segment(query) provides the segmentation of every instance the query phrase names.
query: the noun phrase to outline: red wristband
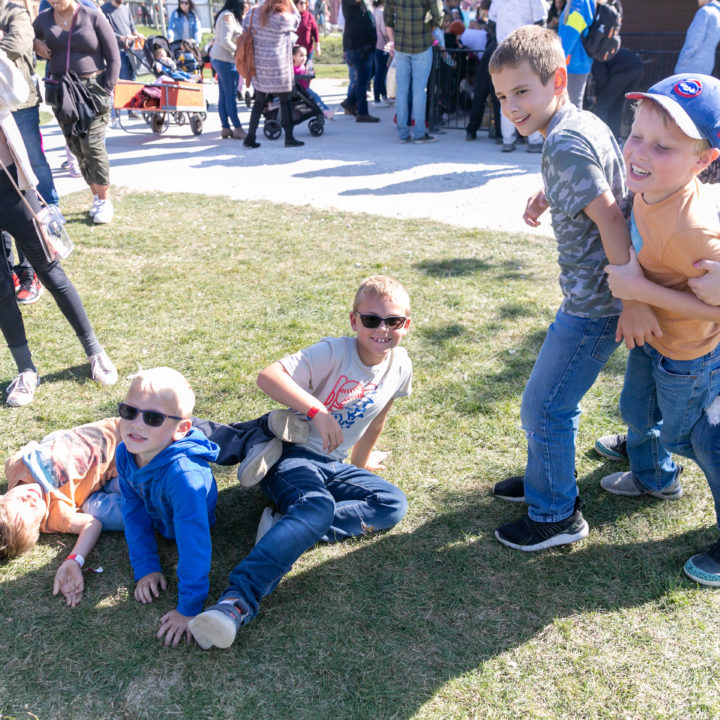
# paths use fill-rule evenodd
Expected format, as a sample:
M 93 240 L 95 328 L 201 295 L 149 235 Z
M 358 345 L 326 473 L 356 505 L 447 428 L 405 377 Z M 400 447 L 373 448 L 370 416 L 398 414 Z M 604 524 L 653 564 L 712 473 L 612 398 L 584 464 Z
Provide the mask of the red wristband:
M 319 409 L 316 405 L 309 410 L 307 414 L 307 418 L 308 420 L 312 420 L 319 411 Z
M 85 562 L 85 558 L 82 555 L 74 553 L 73 554 L 68 555 L 67 560 L 73 560 L 78 563 L 78 564 L 81 568 L 83 567 Z

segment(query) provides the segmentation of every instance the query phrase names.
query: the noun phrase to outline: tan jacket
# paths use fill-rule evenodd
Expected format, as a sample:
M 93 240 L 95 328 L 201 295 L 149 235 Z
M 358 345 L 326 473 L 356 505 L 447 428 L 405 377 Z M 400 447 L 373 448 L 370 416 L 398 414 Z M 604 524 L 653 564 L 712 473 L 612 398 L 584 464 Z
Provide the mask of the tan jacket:
M 0 41 L 0 47 L 21 72 L 30 89 L 30 94 L 25 103 L 14 110 L 19 110 L 38 105 L 40 100 L 36 84 L 33 63 L 33 42 L 35 35 L 32 25 L 30 16 L 23 6 L 7 0 L 0 0 L 0 30 L 2 34 Z

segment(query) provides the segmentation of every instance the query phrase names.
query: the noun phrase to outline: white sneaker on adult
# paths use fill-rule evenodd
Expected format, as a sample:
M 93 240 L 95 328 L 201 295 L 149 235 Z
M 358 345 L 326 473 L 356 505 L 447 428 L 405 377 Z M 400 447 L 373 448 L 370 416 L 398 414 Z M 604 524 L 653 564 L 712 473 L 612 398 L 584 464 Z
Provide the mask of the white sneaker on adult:
M 118 379 L 118 374 L 114 365 L 104 350 L 99 353 L 88 357 L 90 365 L 92 380 L 101 385 L 108 386 L 115 384 Z
M 96 195 L 94 195 L 92 204 L 88 211 L 89 218 L 94 218 L 95 215 L 99 206 L 100 198 Z
M 31 403 L 34 397 L 35 390 L 39 381 L 38 374 L 30 370 L 26 370 L 21 373 L 11 382 L 6 391 L 7 395 L 6 401 L 7 405 L 14 407 L 19 407 L 27 405 Z
M 94 224 L 107 224 L 113 221 L 114 211 L 112 201 L 109 199 L 99 199 L 97 208 L 93 216 Z

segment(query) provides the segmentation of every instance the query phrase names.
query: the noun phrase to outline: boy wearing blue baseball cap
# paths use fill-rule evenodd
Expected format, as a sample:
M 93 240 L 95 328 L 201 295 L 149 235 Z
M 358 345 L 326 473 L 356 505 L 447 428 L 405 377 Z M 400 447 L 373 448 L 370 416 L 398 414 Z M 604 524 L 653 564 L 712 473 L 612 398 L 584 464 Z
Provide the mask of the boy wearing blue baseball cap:
M 645 93 L 630 93 L 627 97 L 639 100 L 632 129 L 623 151 L 629 189 L 635 192 L 631 221 L 632 257 L 628 266 L 608 266 L 609 284 L 615 296 L 645 302 L 652 305 L 663 334 L 630 351 L 620 405 L 622 417 L 628 426 L 627 449 L 631 471 L 617 472 L 602 478 L 601 487 L 612 494 L 630 496 L 649 496 L 663 500 L 679 499 L 682 495 L 679 477 L 682 468 L 672 460 L 671 451 L 695 460 L 705 474 L 714 498 L 719 527 L 720 521 L 720 308 L 702 303 L 687 285 L 689 279 L 703 274 L 694 264 L 701 259 L 720 260 L 720 232 L 716 209 L 708 201 L 696 176 L 720 155 L 720 81 L 707 75 L 675 75 L 654 85 Z M 690 578 L 703 585 L 720 586 L 720 540 L 705 552 L 692 556 L 683 569 Z

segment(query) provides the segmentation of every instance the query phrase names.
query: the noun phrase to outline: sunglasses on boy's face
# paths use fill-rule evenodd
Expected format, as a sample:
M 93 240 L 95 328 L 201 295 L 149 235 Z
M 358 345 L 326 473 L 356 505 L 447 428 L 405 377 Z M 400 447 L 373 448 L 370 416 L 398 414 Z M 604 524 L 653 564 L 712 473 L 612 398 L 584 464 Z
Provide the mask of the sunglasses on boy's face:
M 143 422 L 148 426 L 153 427 L 158 427 L 162 425 L 167 418 L 178 420 L 183 420 L 184 418 L 178 416 L 174 416 L 152 410 L 142 410 L 126 403 L 119 403 L 118 408 L 118 412 L 121 419 L 131 421 L 135 419 L 139 413 L 142 415 Z
M 353 311 L 355 315 L 359 316 L 362 324 L 365 328 L 372 329 L 378 328 L 383 322 L 389 330 L 396 330 L 401 328 L 407 320 L 407 317 L 401 316 L 394 316 L 382 317 L 372 314 L 363 314 Z

